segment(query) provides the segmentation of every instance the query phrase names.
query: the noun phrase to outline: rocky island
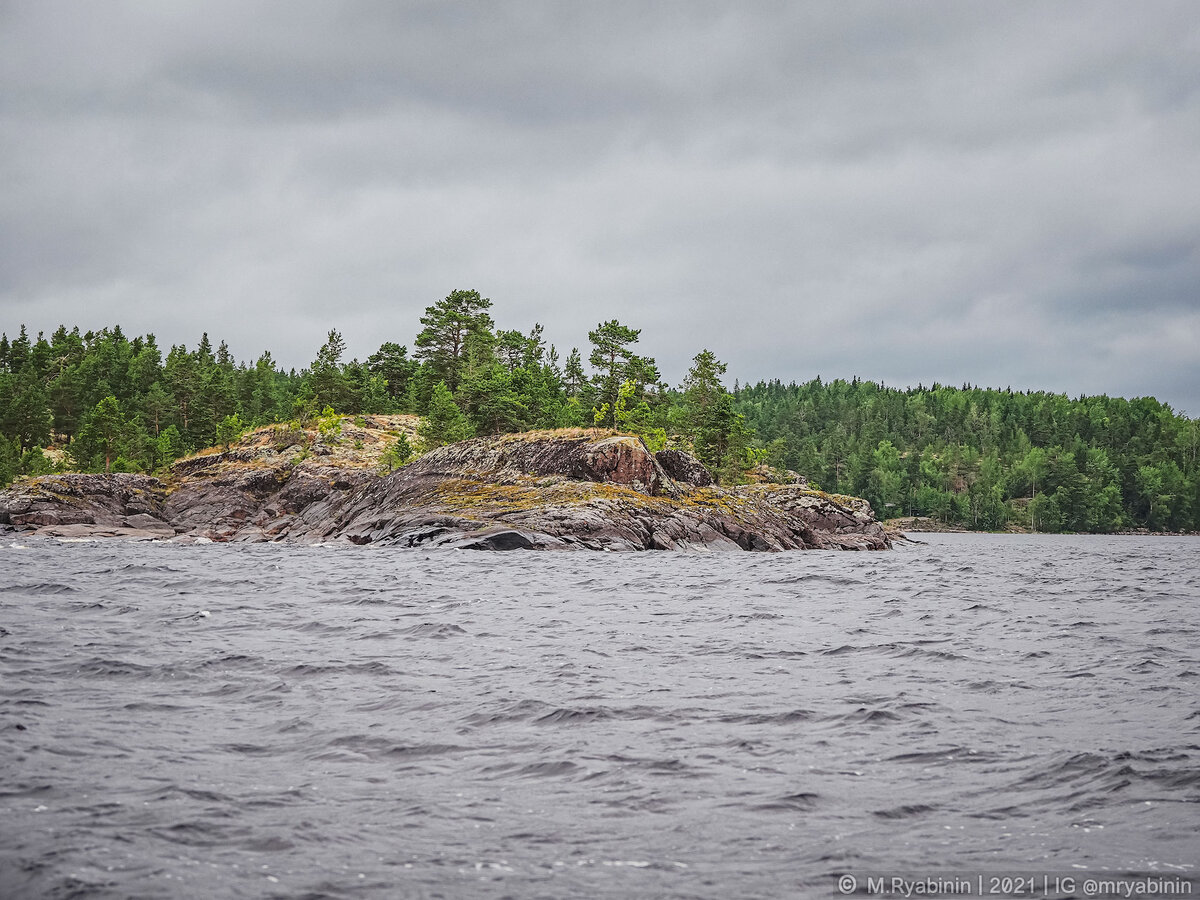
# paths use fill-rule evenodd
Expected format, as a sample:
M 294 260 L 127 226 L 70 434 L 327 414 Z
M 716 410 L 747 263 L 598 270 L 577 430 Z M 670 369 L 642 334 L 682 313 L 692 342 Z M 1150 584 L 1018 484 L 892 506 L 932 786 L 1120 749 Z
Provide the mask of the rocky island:
M 290 426 L 261 427 L 229 445 L 177 461 L 163 478 L 139 474 L 57 474 L 22 480 L 0 494 L 0 527 L 58 538 L 108 537 L 145 540 L 380 544 L 392 546 L 475 549 L 708 550 L 888 549 L 892 541 L 865 500 L 815 491 L 800 477 L 721 487 L 695 458 L 677 448 L 651 452 L 639 436 L 592 429 L 534 432 L 473 439 L 437 448 L 394 471 L 382 468 L 383 453 L 402 436 L 415 435 L 417 416 L 392 415 L 344 418 L 334 432 Z

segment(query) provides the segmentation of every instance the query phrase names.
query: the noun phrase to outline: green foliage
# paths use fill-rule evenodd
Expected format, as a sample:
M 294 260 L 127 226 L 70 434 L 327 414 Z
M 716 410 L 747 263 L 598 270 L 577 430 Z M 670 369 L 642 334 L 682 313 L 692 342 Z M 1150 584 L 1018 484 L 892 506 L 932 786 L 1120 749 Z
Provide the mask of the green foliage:
M 396 439 L 384 452 L 380 458 L 380 469 L 385 474 L 390 474 L 407 463 L 415 454 L 406 434 L 400 433 Z
M 45 456 L 41 449 L 35 447 L 25 452 L 21 458 L 21 474 L 31 476 L 38 476 L 50 474 L 55 471 L 55 467 L 51 460 Z
M 639 430 L 639 433 L 650 452 L 655 453 L 665 448 L 668 442 L 668 434 L 664 428 L 655 426 Z
M 667 431 L 654 423 L 652 410 L 645 400 L 634 403 L 634 397 L 638 386 L 633 380 L 627 380 L 620 385 L 615 403 L 610 410 L 609 404 L 603 403 L 600 409 L 593 410 L 593 427 L 600 427 L 607 418 L 616 430 L 641 436 L 648 449 L 654 452 L 664 448 L 667 443 Z M 578 404 L 573 398 L 568 404 Z
M 644 386 L 658 381 L 658 372 L 653 359 L 634 355 L 628 347 L 638 341 L 640 330 L 623 326 L 615 319 L 600 324 L 588 335 L 593 347 L 589 360 L 596 370 L 594 399 L 598 402 L 596 424 L 616 424 L 614 418 L 620 390 L 624 384 L 631 381 L 634 386 L 632 398 L 640 399 Z
M 88 416 L 78 436 L 71 446 L 71 452 L 78 467 L 85 471 L 99 469 L 102 464 L 105 473 L 112 471 L 113 460 L 120 457 L 126 441 L 129 423 L 116 398 L 110 395 L 99 401 Z
M 124 473 L 137 473 L 143 471 L 142 467 L 139 461 L 138 457 L 128 458 L 122 454 L 117 457 L 112 463 L 111 468 L 111 472 Z
M 468 371 L 459 392 L 460 402 L 467 413 L 475 431 L 494 434 L 524 430 L 530 427 L 534 418 L 515 370 L 493 361 L 472 366 Z M 430 415 L 434 414 L 431 403 Z
M 758 461 L 745 457 L 749 438 L 743 418 L 734 408 L 733 398 L 720 381 L 727 368 L 706 348 L 695 356 L 683 385 L 681 429 L 690 440 L 696 456 L 724 482 L 737 481 L 741 476 L 741 469 L 757 465 Z M 777 452 L 775 459 L 781 459 L 781 453 Z
M 340 442 L 341 437 L 343 416 L 335 412 L 332 407 L 326 406 L 317 419 L 317 429 L 320 436 L 326 443 L 335 444 Z
M 229 449 L 230 444 L 238 440 L 246 430 L 246 426 L 236 413 L 226 416 L 218 425 L 216 431 L 216 440 L 225 450 Z
M 1040 532 L 1058 532 L 1062 530 L 1063 524 L 1063 518 L 1057 496 L 1043 493 L 1031 499 L 1028 505 L 1031 529 Z
M 587 397 L 589 385 L 589 381 L 584 371 L 580 351 L 576 348 L 572 348 L 564 367 L 562 376 L 564 389 L 568 398 L 575 400 L 581 404 Z
M 336 330 L 329 330 L 326 342 L 320 349 L 310 369 L 307 380 L 316 404 L 320 406 L 344 408 L 352 405 L 351 384 L 340 362 L 345 349 L 345 342 L 341 334 Z
M 390 402 L 388 410 L 374 410 L 382 413 L 402 408 L 408 392 L 409 384 L 417 368 L 417 362 L 408 358 L 408 347 L 392 342 L 384 342 L 377 352 L 368 357 L 366 364 L 366 370 L 369 375 L 382 380 L 383 391 Z
M 433 448 L 467 439 L 473 435 L 472 427 L 457 405 L 445 381 L 437 383 L 434 388 L 427 413 L 418 430 L 418 434 L 427 448 Z
M 764 456 L 757 449 L 751 446 L 751 432 L 746 428 L 743 418 L 738 414 L 731 422 L 724 454 L 713 473 L 720 484 L 733 484 L 744 480 L 744 471 L 759 464 Z
M 473 337 L 478 345 L 495 341 L 491 331 L 494 323 L 486 311 L 493 304 L 476 291 L 457 290 L 428 308 L 420 319 L 423 328 L 415 340 L 416 356 L 427 361 L 435 377 L 446 384 L 452 392 L 458 387 L 467 359 L 469 341 Z
M 4 488 L 11 484 L 16 477 L 22 474 L 21 467 L 22 454 L 20 452 L 19 443 L 10 439 L 4 435 L 0 433 L 0 488 Z
M 0 340 L 11 349 L 0 360 L 0 435 L 27 445 L 23 453 L 53 441 L 64 446 L 75 465 L 86 470 L 125 469 L 152 470 L 188 452 L 214 444 L 220 422 L 235 414 L 244 422 L 261 424 L 285 418 L 301 379 L 278 370 L 266 352 L 253 367 L 235 364 L 224 342 L 214 349 L 206 334 L 193 352 L 182 345 L 171 347 L 164 360 L 153 335 L 129 338 L 117 327 L 83 333 L 60 326 L 50 338 Z M 116 401 L 118 412 L 115 431 L 96 415 L 97 405 L 110 396 Z
M 306 427 L 312 424 L 318 417 L 319 409 L 317 397 L 313 394 L 311 386 L 308 382 L 303 382 L 292 401 L 290 409 L 290 418 L 295 420 L 302 427 Z
M 634 414 L 629 407 L 637 386 L 632 380 L 625 380 L 619 387 L 617 397 L 612 409 L 612 419 L 615 429 L 623 431 L 629 430 Z
M 55 467 L 39 448 L 33 448 L 21 454 L 19 443 L 0 434 L 0 488 L 7 487 L 16 478 L 22 476 L 36 476 L 49 474 L 55 471 Z
M 48 442 L 53 419 L 49 407 L 49 397 L 43 381 L 32 362 L 26 362 L 19 372 L 5 385 L 9 400 L 0 407 L 0 428 L 17 441 L 22 452 L 40 446 Z
M 1186 515 L 1188 495 L 1185 475 L 1176 462 L 1171 460 L 1139 466 L 1134 477 L 1139 508 L 1145 511 L 1147 527 L 1158 530 L 1175 530 L 1185 526 L 1188 519 Z
M 172 424 L 162 430 L 154 441 L 153 454 L 150 460 L 150 469 L 167 466 L 185 454 L 182 436 L 176 426 Z
M 277 452 L 281 452 L 293 446 L 300 446 L 305 449 L 310 443 L 308 435 L 298 424 L 290 422 L 275 426 L 272 436 L 272 445 Z
M 398 406 L 397 402 L 390 396 L 385 379 L 378 375 L 366 375 L 361 371 L 357 372 L 360 377 L 356 379 L 356 387 L 355 392 L 358 396 L 358 409 L 364 413 L 379 414 L 391 412 Z
M 1196 422 L 1178 416 L 1154 400 L 1087 397 L 1072 401 L 1061 395 L 933 386 L 900 391 L 857 380 L 825 383 L 818 379 L 806 384 L 761 383 L 738 392 L 736 405 L 764 443 L 785 442 L 775 460 L 841 492 L 867 496 L 879 513 L 929 515 L 951 524 L 983 529 L 1001 529 L 1010 524 L 1046 531 L 1108 532 L 1135 526 L 1174 530 L 1195 529 L 1200 523 L 1200 506 L 1196 501 L 1200 475 L 1194 454 Z
M 890 440 L 882 440 L 872 453 L 873 467 L 869 470 L 867 499 L 881 515 L 888 515 L 902 503 L 902 471 L 899 453 Z

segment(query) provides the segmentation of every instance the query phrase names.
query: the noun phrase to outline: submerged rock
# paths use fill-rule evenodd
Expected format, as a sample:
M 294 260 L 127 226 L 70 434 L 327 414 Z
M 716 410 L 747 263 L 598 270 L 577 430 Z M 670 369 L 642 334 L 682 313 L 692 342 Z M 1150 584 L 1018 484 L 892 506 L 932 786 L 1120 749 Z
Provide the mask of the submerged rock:
M 717 487 L 701 462 L 677 449 L 652 454 L 639 437 L 579 430 L 482 438 L 438 448 L 390 475 L 381 476 L 369 465 L 337 455 L 308 455 L 298 445 L 279 448 L 252 438 L 227 451 L 180 461 L 167 481 L 140 475 L 60 475 L 22 481 L 0 495 L 0 523 L 54 537 L 115 537 L 180 540 L 329 542 L 490 550 L 555 549 L 717 551 L 815 549 L 887 549 L 891 541 L 865 501 L 811 490 L 803 482 Z

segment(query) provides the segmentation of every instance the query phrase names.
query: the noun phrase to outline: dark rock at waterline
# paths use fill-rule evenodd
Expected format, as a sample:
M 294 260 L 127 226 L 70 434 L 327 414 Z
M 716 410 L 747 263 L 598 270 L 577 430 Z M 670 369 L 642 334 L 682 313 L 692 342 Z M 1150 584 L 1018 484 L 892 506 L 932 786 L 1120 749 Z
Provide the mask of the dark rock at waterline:
M 164 484 L 158 479 L 143 475 L 119 473 L 108 475 L 84 474 L 57 475 L 19 482 L 0 494 L 0 522 L 21 529 L 83 525 L 104 528 L 139 528 L 162 521 L 162 503 L 165 493 Z

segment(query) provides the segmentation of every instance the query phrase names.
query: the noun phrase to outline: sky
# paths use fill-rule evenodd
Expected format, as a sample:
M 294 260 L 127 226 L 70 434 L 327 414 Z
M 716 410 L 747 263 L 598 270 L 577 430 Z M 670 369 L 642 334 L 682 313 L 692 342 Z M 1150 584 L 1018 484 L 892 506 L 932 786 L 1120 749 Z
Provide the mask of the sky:
M 305 367 L 334 327 L 361 360 L 388 340 L 411 346 L 424 308 L 460 288 L 491 298 L 497 327 L 527 330 L 538 321 L 563 355 L 609 318 L 642 330 L 638 351 L 656 358 L 666 381 L 678 385 L 697 351 L 707 347 L 728 365 L 728 380 L 862 378 L 899 386 L 936 383 L 1157 398 L 1200 417 L 1200 15 L 1194 2 L 701 2 L 245 2 L 0 0 L 0 331 L 120 324 L 127 334 L 154 333 L 164 348 L 209 334 L 249 362 L 268 349 L 284 367 Z

